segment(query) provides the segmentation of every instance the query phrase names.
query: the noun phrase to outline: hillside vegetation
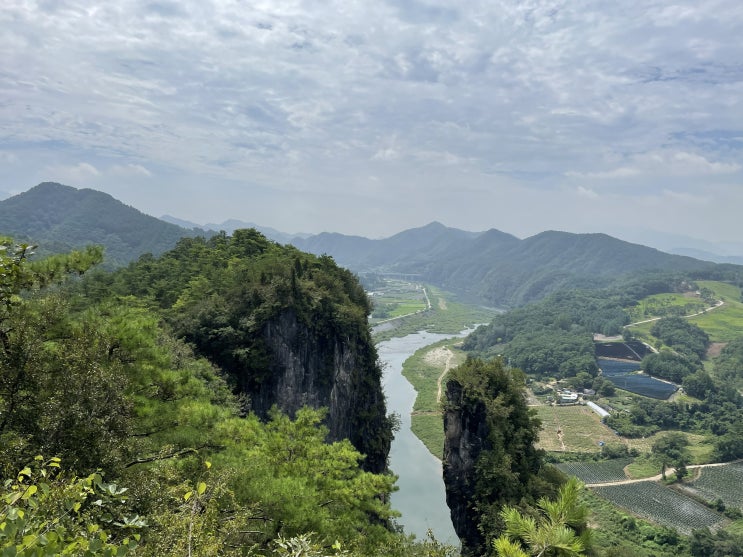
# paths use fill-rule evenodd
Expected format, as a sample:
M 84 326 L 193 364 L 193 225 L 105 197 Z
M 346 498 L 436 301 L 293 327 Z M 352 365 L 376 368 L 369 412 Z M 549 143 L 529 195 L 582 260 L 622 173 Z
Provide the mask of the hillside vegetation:
M 159 260 L 147 257 L 118 274 L 101 273 L 82 282 L 75 278 L 101 259 L 100 250 L 92 249 L 29 263 L 27 248 L 7 241 L 0 259 L 0 467 L 4 505 L 0 511 L 0 548 L 7 555 L 225 555 L 286 555 L 301 550 L 303 555 L 446 555 L 450 551 L 433 542 L 414 543 L 396 532 L 388 501 L 395 477 L 363 470 L 364 456 L 346 439 L 331 439 L 326 410 L 302 407 L 289 417 L 275 407 L 262 417 L 251 412 L 252 400 L 235 389 L 235 365 L 246 365 L 240 342 L 251 352 L 261 352 L 260 343 L 249 336 L 256 322 L 230 318 L 228 302 L 253 304 L 249 314 L 264 320 L 287 307 L 325 331 L 336 328 L 368 335 L 365 324 L 366 298 L 351 274 L 336 267 L 332 261 L 278 248 L 253 231 L 217 239 L 209 246 L 202 240 L 184 240 L 177 250 Z M 261 357 L 249 364 L 248 382 L 265 380 L 272 367 L 260 367 Z M 220 342 L 201 344 L 198 337 L 191 338 L 196 351 L 183 340 L 186 331 L 196 331 Z M 295 281 L 283 271 L 296 267 Z M 185 322 L 199 323 L 194 329 L 180 328 Z M 202 290 L 207 275 L 211 291 Z M 366 381 L 376 381 L 371 369 Z M 359 404 L 363 412 L 375 408 Z M 131 292 L 134 282 L 142 291 Z
M 46 181 L 25 192 L 0 202 L 0 234 L 37 244 L 41 254 L 60 253 L 90 245 L 99 245 L 105 248 L 104 265 L 109 268 L 118 267 L 136 259 L 144 253 L 160 254 L 172 248 L 181 237 L 201 234 L 205 232 L 186 229 L 154 218 L 124 204 L 105 193 L 90 189 L 78 189 Z

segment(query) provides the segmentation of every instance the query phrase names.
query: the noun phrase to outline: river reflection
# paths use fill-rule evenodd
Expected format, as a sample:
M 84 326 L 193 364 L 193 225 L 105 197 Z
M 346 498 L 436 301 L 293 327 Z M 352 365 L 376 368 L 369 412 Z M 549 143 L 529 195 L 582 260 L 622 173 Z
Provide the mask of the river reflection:
M 446 501 L 441 461 L 434 457 L 410 429 L 411 421 L 410 415 L 416 398 L 416 393 L 412 386 L 402 375 L 402 365 L 416 350 L 444 339 L 463 335 L 448 335 L 421 332 L 393 339 L 377 344 L 380 359 L 384 366 L 383 386 L 387 399 L 388 412 L 398 413 L 401 420 L 400 429 L 395 435 L 390 454 L 390 469 L 399 476 L 397 483 L 399 490 L 391 495 L 391 506 L 403 515 L 397 521 L 403 526 L 406 533 L 413 534 L 419 539 L 425 539 L 429 528 L 438 541 L 458 546 L 459 540 L 454 531 Z

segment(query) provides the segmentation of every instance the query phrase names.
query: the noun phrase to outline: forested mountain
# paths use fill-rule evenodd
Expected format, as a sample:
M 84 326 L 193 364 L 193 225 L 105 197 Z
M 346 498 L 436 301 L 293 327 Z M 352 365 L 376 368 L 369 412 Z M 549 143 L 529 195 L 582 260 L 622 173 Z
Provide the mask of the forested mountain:
M 429 544 L 416 544 L 395 531 L 389 501 L 395 478 L 385 470 L 392 432 L 381 391 L 380 372 L 366 319 L 369 309 L 367 297 L 355 277 L 326 257 L 317 257 L 271 242 L 253 230 L 202 238 L 185 238 L 159 259 L 149 254 L 122 270 L 81 275 L 102 258 L 99 247 L 29 262 L 24 247 L 3 239 L 0 255 L 0 402 L 0 548 L 14 555 L 125 555 L 137 546 L 137 555 L 313 555 L 338 554 L 358 556 L 446 555 Z
M 392 272 L 409 274 L 483 304 L 501 307 L 518 306 L 564 288 L 594 288 L 607 286 L 633 273 L 656 270 L 722 274 L 733 267 L 665 253 L 643 246 L 622 241 L 603 234 L 578 234 L 548 231 L 522 240 L 493 228 L 485 232 L 466 232 L 434 222 L 422 227 L 407 230 L 380 240 L 334 233 L 292 238 L 291 243 L 303 251 L 330 255 L 340 264 L 358 273 L 375 272 Z M 79 190 L 53 183 L 43 183 L 22 194 L 0 202 L 0 233 L 41 244 L 45 253 L 60 252 L 90 244 L 99 244 L 105 247 L 105 266 L 120 266 L 147 252 L 157 255 L 169 249 L 183 236 L 208 235 L 213 231 L 189 229 L 145 215 L 104 193 L 86 189 Z M 264 234 L 276 242 L 289 243 L 289 235 L 264 227 Z M 238 221 L 226 221 L 220 225 L 204 225 L 219 227 L 230 233 L 232 228 L 245 224 Z M 189 224 L 169 216 L 170 221 Z
M 160 254 L 174 246 L 181 237 L 203 234 L 203 231 L 189 230 L 144 214 L 136 209 L 124 204 L 105 193 L 90 189 L 79 189 L 46 181 L 25 192 L 0 202 L 0 234 L 40 245 L 41 254 L 59 253 L 93 244 L 104 246 L 104 265 L 109 268 L 123 265 L 146 253 Z
M 323 234 L 294 242 L 311 253 L 328 253 L 340 263 L 360 273 L 368 271 L 409 273 L 419 275 L 420 279 L 487 304 L 506 307 L 523 304 L 564 288 L 594 288 L 607 286 L 633 273 L 655 270 L 704 273 L 720 269 L 714 264 L 687 257 L 669 254 L 647 247 L 622 241 L 604 234 L 582 234 L 548 231 L 522 240 L 494 229 L 481 233 L 472 233 L 445 227 L 437 222 L 420 228 L 408 230 L 386 239 L 374 240 L 337 234 Z

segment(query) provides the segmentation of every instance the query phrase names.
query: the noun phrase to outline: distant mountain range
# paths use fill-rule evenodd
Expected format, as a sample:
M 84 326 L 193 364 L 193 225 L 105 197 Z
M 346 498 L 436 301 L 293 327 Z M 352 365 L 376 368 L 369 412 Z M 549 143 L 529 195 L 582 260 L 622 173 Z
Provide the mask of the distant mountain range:
M 63 251 L 93 243 L 105 246 L 108 266 L 122 265 L 147 252 L 157 255 L 171 248 L 182 236 L 209 235 L 218 229 L 230 233 L 238 228 L 253 227 L 275 242 L 294 244 L 297 248 L 316 254 L 327 254 L 356 273 L 397 273 L 410 275 L 484 304 L 502 307 L 522 304 L 563 288 L 606 286 L 631 273 L 656 271 L 704 274 L 730 271 L 731 265 L 720 265 L 686 256 L 669 254 L 644 246 L 620 240 L 604 234 L 579 234 L 549 231 L 524 239 L 493 229 L 483 232 L 469 232 L 447 227 L 437 222 L 378 240 L 333 233 L 293 237 L 275 230 L 235 220 L 201 226 L 169 216 L 158 219 L 144 214 L 99 191 L 74 188 L 54 183 L 42 183 L 28 191 L 0 202 L 0 234 L 39 243 L 45 251 Z
M 202 225 L 168 215 L 162 215 L 161 220 L 189 229 L 199 229 L 209 233 L 224 231 L 229 234 L 238 229 L 245 229 L 254 228 L 268 238 L 276 242 L 283 244 L 289 244 L 296 238 L 308 238 L 311 234 L 290 234 L 279 231 L 273 228 L 262 226 L 256 224 L 235 219 L 230 219 L 223 222 L 221 224 L 209 223 Z
M 293 242 L 299 248 L 316 254 L 325 253 L 333 256 L 337 262 L 357 272 L 398 273 L 417 275 L 419 279 L 485 303 L 502 307 L 522 304 L 563 288 L 589 288 L 606 286 L 632 273 L 652 272 L 708 273 L 717 268 L 716 264 L 684 256 L 668 254 L 652 248 L 619 240 L 604 234 L 577 234 L 553 231 L 544 232 L 522 240 L 494 229 L 481 233 L 464 232 L 435 222 L 423 227 L 404 231 L 387 239 L 375 240 L 337 234 L 322 234 Z

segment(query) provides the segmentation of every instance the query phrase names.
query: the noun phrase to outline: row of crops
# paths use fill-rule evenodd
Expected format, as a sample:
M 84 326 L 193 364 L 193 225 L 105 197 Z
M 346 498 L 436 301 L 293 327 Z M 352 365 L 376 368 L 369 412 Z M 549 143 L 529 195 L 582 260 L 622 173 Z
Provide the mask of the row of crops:
M 596 493 L 616 505 L 653 522 L 673 528 L 689 536 L 692 530 L 707 527 L 711 528 L 726 520 L 723 516 L 691 498 L 653 481 L 645 481 L 619 485 L 610 485 L 593 488 Z
M 627 458 L 625 459 L 617 459 L 593 462 L 569 462 L 556 464 L 556 467 L 566 474 L 574 476 L 586 484 L 592 484 L 625 480 L 626 476 L 624 469 L 627 465 L 631 463 L 632 459 Z
M 702 469 L 698 478 L 686 485 L 692 493 L 711 502 L 721 499 L 726 507 L 734 507 L 743 510 L 743 462 L 736 462 L 718 466 L 706 467 Z

